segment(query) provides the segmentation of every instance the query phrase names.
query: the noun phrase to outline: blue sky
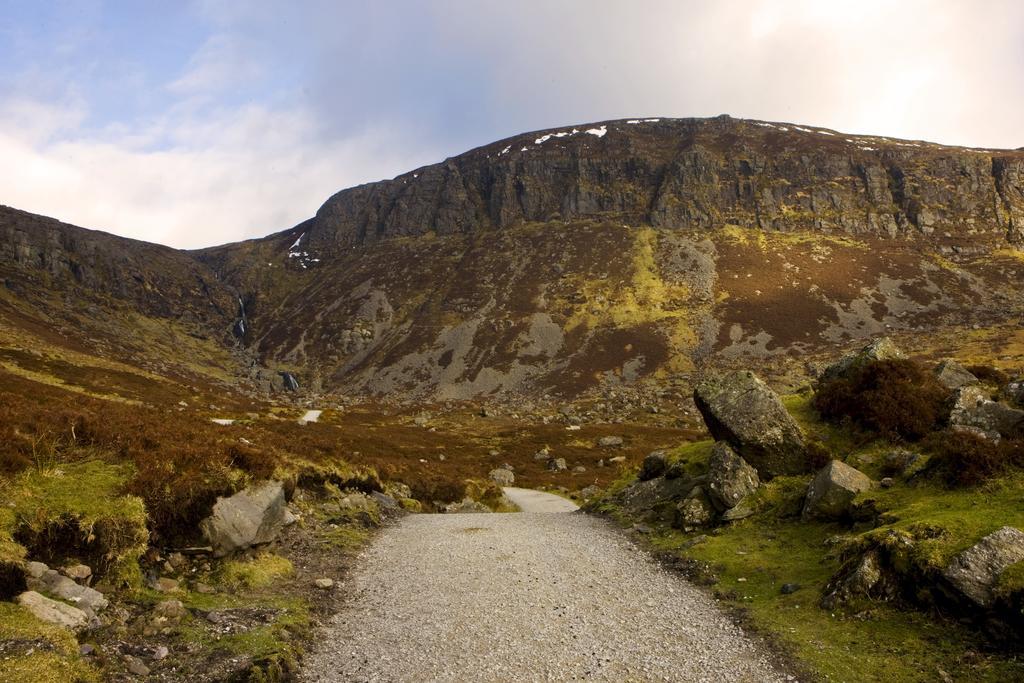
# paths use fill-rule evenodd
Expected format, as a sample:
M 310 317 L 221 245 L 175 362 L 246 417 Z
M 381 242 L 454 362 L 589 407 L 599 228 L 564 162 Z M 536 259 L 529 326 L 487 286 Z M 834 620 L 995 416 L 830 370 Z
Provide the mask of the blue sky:
M 394 175 L 500 138 L 529 130 L 629 116 L 709 116 L 721 113 L 972 146 L 1017 147 L 1024 145 L 1024 5 L 1008 0 L 949 1 L 735 0 L 724 2 L 673 0 L 567 0 L 500 2 L 494 0 L 352 1 L 197 0 L 190 2 L 75 0 L 43 2 L 0 0 L 0 198 L 0 202 L 89 227 L 187 248 L 253 237 L 288 227 L 313 214 L 325 197 L 345 187 Z

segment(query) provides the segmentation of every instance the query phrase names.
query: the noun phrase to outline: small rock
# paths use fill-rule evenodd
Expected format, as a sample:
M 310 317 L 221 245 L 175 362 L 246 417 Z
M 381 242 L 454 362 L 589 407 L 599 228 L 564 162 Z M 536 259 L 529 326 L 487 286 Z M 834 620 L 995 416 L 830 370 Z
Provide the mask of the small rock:
M 794 593 L 800 589 L 801 585 L 797 583 L 786 583 L 781 586 L 780 592 L 785 595 Z
M 334 584 L 333 580 L 329 578 L 320 578 L 315 580 L 315 584 L 317 588 L 326 590 L 333 588 Z
M 498 485 L 504 487 L 513 485 L 515 481 L 515 476 L 510 470 L 503 468 L 497 468 L 490 471 L 489 478 Z
M 84 582 L 92 576 L 92 571 L 89 566 L 82 564 L 78 564 L 62 568 L 61 573 L 77 582 Z
M 84 628 L 89 623 L 89 616 L 83 611 L 65 603 L 50 599 L 35 591 L 29 591 L 19 594 L 16 599 L 19 604 L 28 610 L 39 619 L 65 628 L 76 629 Z
M 153 607 L 152 614 L 157 617 L 162 617 L 171 620 L 179 620 L 184 617 L 189 613 L 180 600 L 168 600 L 160 602 Z
M 150 669 L 139 658 L 128 655 L 130 656 L 126 656 L 126 667 L 128 671 L 136 675 L 145 676 L 150 673 Z
M 890 488 L 894 485 L 895 481 L 892 477 L 883 477 L 879 483 L 881 487 L 886 489 Z
M 722 521 L 729 522 L 741 520 L 751 516 L 756 513 L 753 509 L 743 504 L 740 504 L 722 513 L 721 518 Z
M 608 459 L 608 463 L 618 464 L 626 461 L 625 456 L 616 456 Z
M 613 447 L 621 447 L 625 440 L 619 436 L 606 436 L 598 439 L 598 446 L 606 448 Z
M 581 466 L 576 466 L 573 468 L 573 472 L 576 473 L 583 473 L 587 472 L 586 467 L 579 465 Z
M 642 481 L 648 481 L 664 474 L 667 468 L 667 458 L 664 452 L 660 451 L 654 451 L 645 457 L 642 463 L 638 477 Z
M 95 652 L 95 648 L 93 645 L 86 643 L 80 645 L 79 651 L 81 656 L 87 656 L 91 655 Z
M 167 577 L 160 577 L 153 582 L 152 587 L 156 590 L 164 593 L 177 591 L 179 588 L 179 583 L 177 580 Z
M 180 570 L 186 568 L 188 565 L 188 560 L 185 555 L 179 552 L 172 552 L 168 557 L 168 561 L 173 568 Z
M 29 578 L 40 579 L 50 568 L 45 563 L 34 561 L 26 563 L 26 573 Z
M 196 582 L 194 585 L 194 590 L 201 594 L 212 594 L 216 593 L 216 589 L 210 585 L 200 582 Z
M 809 485 L 805 504 L 802 515 L 805 520 L 814 518 L 827 519 L 838 519 L 847 513 L 852 502 L 857 493 L 871 489 L 872 481 L 863 473 L 838 460 L 833 460 L 818 472 Z
M 155 650 L 151 658 L 156 661 L 161 661 L 169 656 L 169 649 L 165 646 L 158 646 Z
M 963 366 L 954 360 L 948 359 L 939 363 L 934 372 L 937 380 L 948 389 L 953 390 L 966 386 L 976 385 L 980 382 L 977 377 L 971 373 Z
M 563 471 L 567 469 L 567 464 L 564 458 L 553 458 L 549 460 L 548 459 L 547 468 L 550 471 Z

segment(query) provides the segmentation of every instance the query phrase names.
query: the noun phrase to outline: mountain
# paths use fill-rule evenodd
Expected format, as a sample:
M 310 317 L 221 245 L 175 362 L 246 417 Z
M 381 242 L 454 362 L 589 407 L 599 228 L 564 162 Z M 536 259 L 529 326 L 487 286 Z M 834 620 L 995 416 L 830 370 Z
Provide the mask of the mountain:
M 0 299 L 0 315 L 17 328 L 59 325 L 74 343 L 165 372 L 264 391 L 281 390 L 280 370 L 295 374 L 300 387 L 365 397 L 430 400 L 653 391 L 684 383 L 708 366 L 742 365 L 797 378 L 817 356 L 881 332 L 906 336 L 918 350 L 940 352 L 955 344 L 972 343 L 1016 357 L 1024 345 L 1018 337 L 1024 260 L 1024 152 L 953 147 L 721 116 L 710 119 L 633 119 L 567 127 L 515 136 L 400 176 L 337 192 L 307 222 L 269 237 L 187 253 L 112 237 L 5 208 L 0 214 L 0 264 L 8 291 Z M 190 344 L 187 359 L 163 338 L 167 329 Z M 147 321 L 140 334 L 132 315 Z

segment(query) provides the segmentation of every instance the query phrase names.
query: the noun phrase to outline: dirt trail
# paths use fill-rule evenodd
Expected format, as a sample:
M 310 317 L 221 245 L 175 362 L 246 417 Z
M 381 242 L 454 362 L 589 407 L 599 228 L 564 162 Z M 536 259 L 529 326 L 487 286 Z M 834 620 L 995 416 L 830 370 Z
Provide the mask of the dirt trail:
M 319 639 L 320 646 L 307 658 L 303 681 L 377 681 L 772 681 L 793 680 L 773 669 L 766 656 L 698 589 L 668 573 L 603 521 L 586 515 L 524 512 L 503 514 L 411 515 L 383 533 L 361 557 L 345 589 L 352 597 Z M 567 501 L 511 491 L 524 507 L 565 506 Z

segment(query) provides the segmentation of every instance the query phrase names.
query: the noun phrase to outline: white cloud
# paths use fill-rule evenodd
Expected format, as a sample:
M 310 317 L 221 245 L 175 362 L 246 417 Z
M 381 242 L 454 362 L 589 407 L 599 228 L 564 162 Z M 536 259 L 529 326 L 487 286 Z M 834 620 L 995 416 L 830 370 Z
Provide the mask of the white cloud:
M 273 111 L 255 105 L 223 112 L 199 122 L 184 121 L 163 131 L 179 143 L 164 150 L 145 149 L 112 136 L 45 142 L 12 135 L 6 121 L 0 119 L 0 202 L 91 228 L 179 247 L 194 248 L 259 236 L 291 226 L 312 215 L 323 200 L 340 188 L 392 174 L 395 168 L 407 168 L 432 160 L 436 153 L 413 145 L 397 146 L 390 130 L 370 130 L 357 137 L 321 143 L 315 122 L 301 110 Z
M 192 57 L 183 74 L 167 86 L 172 93 L 183 95 L 210 95 L 255 81 L 265 72 L 262 65 L 251 56 L 251 52 L 238 37 L 222 33 L 211 36 L 206 41 Z

